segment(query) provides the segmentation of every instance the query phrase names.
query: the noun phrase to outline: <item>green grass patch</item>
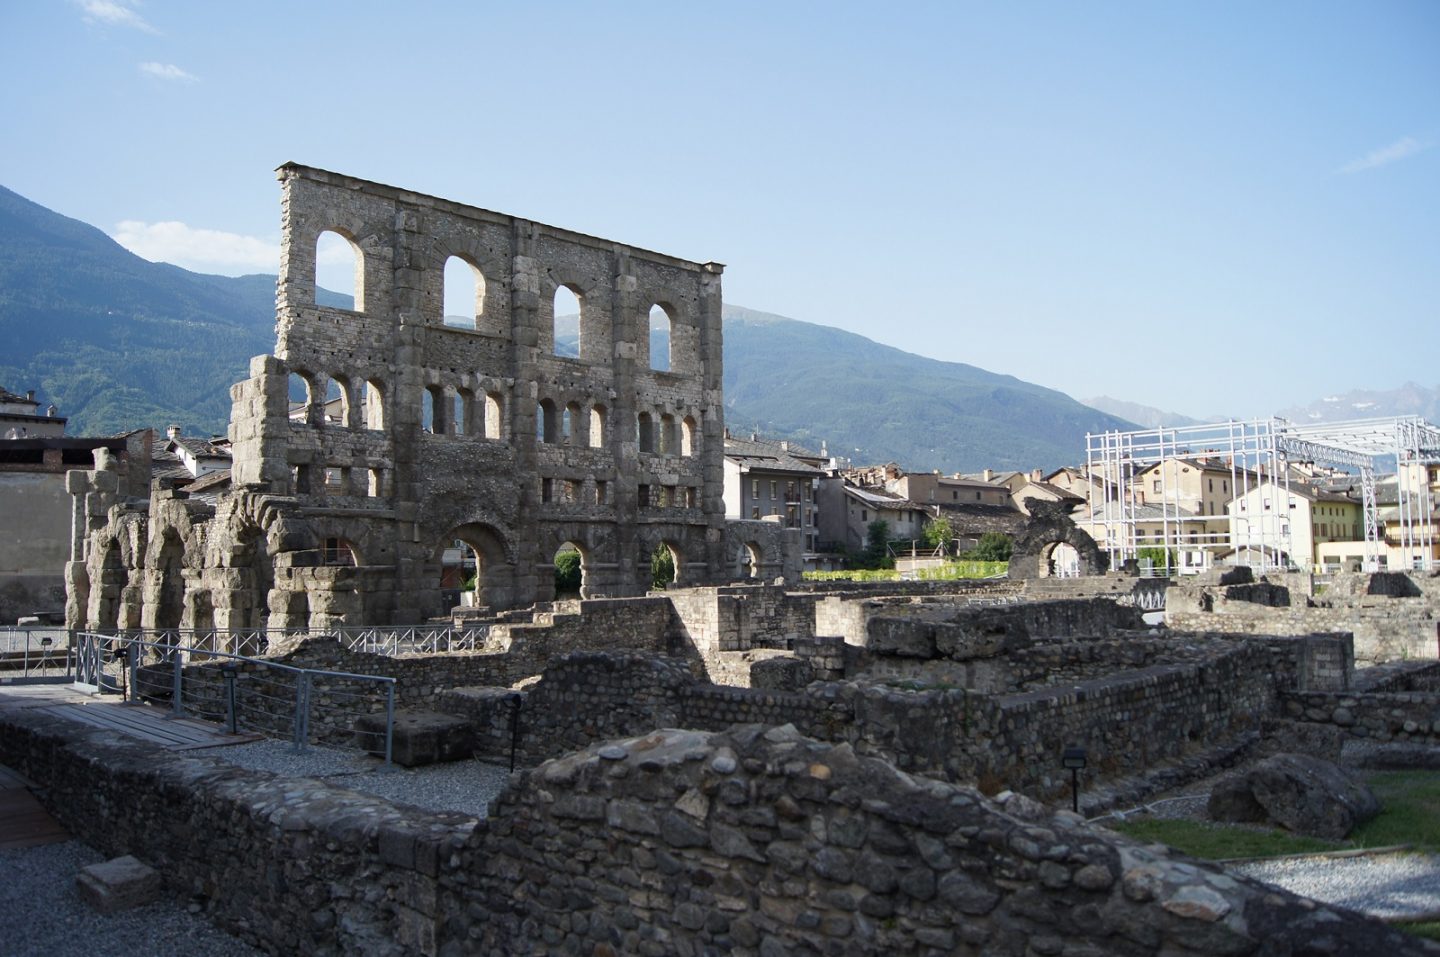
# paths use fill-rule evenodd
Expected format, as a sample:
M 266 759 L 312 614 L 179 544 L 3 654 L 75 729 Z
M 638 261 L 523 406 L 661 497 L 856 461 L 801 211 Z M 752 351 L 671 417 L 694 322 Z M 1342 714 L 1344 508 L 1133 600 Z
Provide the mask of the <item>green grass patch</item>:
M 1008 568 L 1008 562 L 965 561 L 948 562 L 939 567 L 918 569 L 913 576 L 919 580 L 964 580 L 992 578 L 1006 575 Z M 861 582 L 874 581 L 894 581 L 902 579 L 900 572 L 894 569 L 849 569 L 836 571 L 807 571 L 802 574 L 805 581 L 829 581 L 848 580 Z
M 1392 771 L 1368 773 L 1365 778 L 1382 804 L 1381 814 L 1356 828 L 1346 841 L 1330 841 L 1291 834 L 1285 830 L 1186 820 L 1161 820 L 1144 818 L 1106 824 L 1113 829 L 1145 842 L 1167 844 L 1196 857 L 1207 859 L 1256 858 L 1349 849 L 1411 844 L 1418 850 L 1440 853 L 1440 771 Z
M 1376 771 L 1365 776 L 1382 805 L 1382 814 L 1356 828 L 1349 840 L 1357 847 L 1374 847 L 1410 843 L 1420 850 L 1440 853 L 1440 771 Z
M 1440 922 L 1418 922 L 1416 923 L 1397 923 L 1392 925 L 1397 929 L 1417 937 L 1440 941 Z
M 1279 829 L 1263 829 L 1218 823 L 1183 820 L 1141 819 L 1106 825 L 1120 832 L 1148 843 L 1163 843 L 1198 858 L 1213 860 L 1238 858 L 1267 857 L 1320 852 L 1346 848 L 1348 844 L 1292 834 Z

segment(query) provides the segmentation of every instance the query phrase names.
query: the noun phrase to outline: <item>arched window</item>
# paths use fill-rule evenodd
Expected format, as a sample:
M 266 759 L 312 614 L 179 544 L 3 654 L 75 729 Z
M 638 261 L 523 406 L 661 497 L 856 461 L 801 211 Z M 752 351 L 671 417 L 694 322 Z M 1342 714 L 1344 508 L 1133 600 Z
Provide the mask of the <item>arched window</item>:
M 300 422 L 309 422 L 311 418 L 311 411 L 315 398 L 314 384 L 307 374 L 298 371 L 290 373 L 288 381 L 289 419 L 293 421 Z
M 603 405 L 597 404 L 591 408 L 590 417 L 589 444 L 591 448 L 603 448 L 605 441 L 605 431 L 606 409 Z
M 422 398 L 422 428 L 427 432 L 438 435 L 445 435 L 449 432 L 448 412 L 444 387 L 438 385 L 426 386 Z
M 473 393 L 465 389 L 457 389 L 453 398 L 453 433 L 457 435 L 467 435 L 473 432 Z
M 484 312 L 485 280 L 479 269 L 471 263 L 457 256 L 451 256 L 445 261 L 443 281 L 443 323 L 448 326 L 470 329 L 478 329 Z
M 504 409 L 503 396 L 496 392 L 488 392 L 485 398 L 485 415 L 484 434 L 487 439 L 501 440 L 505 439 L 504 428 Z
M 557 355 L 572 357 L 581 356 L 580 342 L 583 319 L 584 302 L 576 288 L 560 284 L 556 289 L 553 304 L 553 352 Z
M 362 399 L 361 418 L 365 428 L 373 430 L 381 430 L 385 427 L 384 400 L 384 393 L 382 385 L 376 380 L 369 380 L 365 383 L 362 393 Z
M 648 324 L 649 362 L 650 368 L 657 371 L 672 371 L 671 350 L 673 331 L 673 318 L 667 307 L 655 303 L 649 310 Z
M 345 380 L 339 376 L 328 379 L 327 386 L 323 420 L 326 425 L 343 427 L 348 424 L 349 398 Z
M 651 415 L 647 412 L 640 412 L 637 416 L 637 437 L 638 451 L 644 453 L 653 453 L 655 449 L 654 427 Z
M 681 442 L 680 455 L 687 457 L 694 456 L 696 449 L 697 427 L 695 419 L 690 416 L 685 416 L 681 423 Z
M 323 303 L 364 312 L 364 279 L 363 254 L 357 244 L 338 231 L 328 230 L 318 234 L 316 248 L 316 273 L 315 277 L 317 306 Z
M 581 407 L 576 401 L 567 405 L 564 411 L 562 424 L 563 440 L 566 444 L 579 444 L 580 438 L 581 414 Z
M 552 445 L 558 441 L 558 419 L 556 407 L 553 401 L 548 398 L 538 403 L 536 415 L 536 437 L 538 441 Z

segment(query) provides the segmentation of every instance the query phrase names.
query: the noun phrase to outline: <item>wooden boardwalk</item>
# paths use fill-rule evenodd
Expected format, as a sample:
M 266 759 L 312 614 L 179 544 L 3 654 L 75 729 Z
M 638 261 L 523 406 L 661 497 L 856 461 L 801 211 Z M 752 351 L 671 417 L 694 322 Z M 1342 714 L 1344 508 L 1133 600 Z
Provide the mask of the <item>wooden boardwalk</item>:
M 15 709 L 34 710 L 47 717 L 75 722 L 155 744 L 173 752 L 231 745 L 259 740 L 262 736 L 253 734 L 228 735 L 220 725 L 190 718 L 172 718 L 170 711 L 142 704 L 126 704 L 111 696 L 92 695 L 75 690 L 68 684 L 32 684 L 0 683 L 0 712 Z M 31 782 L 0 764 L 0 849 L 28 847 L 68 840 L 70 835 L 49 815 L 30 792 Z

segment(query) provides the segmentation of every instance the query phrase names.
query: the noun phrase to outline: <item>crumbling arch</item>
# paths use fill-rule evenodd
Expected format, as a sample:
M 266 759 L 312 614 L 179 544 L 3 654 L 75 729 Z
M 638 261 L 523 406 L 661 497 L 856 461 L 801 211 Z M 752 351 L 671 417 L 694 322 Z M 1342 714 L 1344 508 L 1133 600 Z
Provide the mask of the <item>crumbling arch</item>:
M 295 368 L 288 374 L 288 388 L 289 418 L 293 420 L 313 424 L 319 421 L 321 415 L 319 399 L 315 377 L 306 370 Z
M 1078 574 L 1082 576 L 1103 575 L 1108 568 L 1108 556 L 1099 549 L 1091 536 L 1076 526 L 1063 503 L 1029 499 L 1030 517 L 1024 529 L 1014 542 L 1007 575 L 1013 579 L 1032 579 L 1042 577 L 1055 546 L 1063 542 L 1073 547 L 1078 555 Z
M 175 529 L 167 528 L 162 531 L 158 549 L 152 549 L 152 564 L 150 569 L 153 585 L 149 599 L 154 602 L 151 613 L 145 617 L 150 618 L 150 626 L 157 630 L 176 629 L 182 626 L 185 608 L 185 550 L 183 541 Z

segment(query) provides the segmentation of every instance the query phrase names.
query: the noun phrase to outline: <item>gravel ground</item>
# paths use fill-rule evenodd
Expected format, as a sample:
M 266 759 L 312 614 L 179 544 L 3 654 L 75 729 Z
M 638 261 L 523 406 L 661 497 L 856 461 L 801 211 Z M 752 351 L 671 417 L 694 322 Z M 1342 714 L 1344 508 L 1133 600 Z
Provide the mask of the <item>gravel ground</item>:
M 468 760 L 408 769 L 395 765 L 387 771 L 380 760 L 358 751 L 311 746 L 298 754 L 290 743 L 267 740 L 249 744 L 216 749 L 208 753 L 238 766 L 288 775 L 318 778 L 334 785 L 427 809 L 457 811 L 477 817 L 485 817 L 489 803 L 503 789 L 509 778 L 508 768 L 475 760 Z
M 74 879 L 81 868 L 104 860 L 102 855 L 76 840 L 32 848 L 0 850 L 0 951 L 11 957 L 107 957 L 202 955 L 209 957 L 248 957 L 265 954 L 220 930 L 170 897 L 107 917 L 95 912 L 79 898 Z
M 1229 872 L 1259 880 L 1303 896 L 1384 919 L 1433 920 L 1440 911 L 1440 855 L 1415 853 L 1387 853 L 1355 857 L 1305 856 L 1224 865 Z M 1184 792 L 1158 796 L 1144 808 L 1125 812 L 1127 817 L 1139 812 L 1155 818 L 1209 821 L 1206 811 L 1210 788 L 1219 776 L 1185 786 Z M 1104 826 L 1115 823 L 1113 817 L 1096 821 Z
M 1352 858 L 1314 857 L 1280 859 L 1229 865 L 1226 870 L 1275 885 L 1310 898 L 1385 919 L 1433 919 L 1440 910 L 1440 855 L 1409 853 L 1389 853 Z

